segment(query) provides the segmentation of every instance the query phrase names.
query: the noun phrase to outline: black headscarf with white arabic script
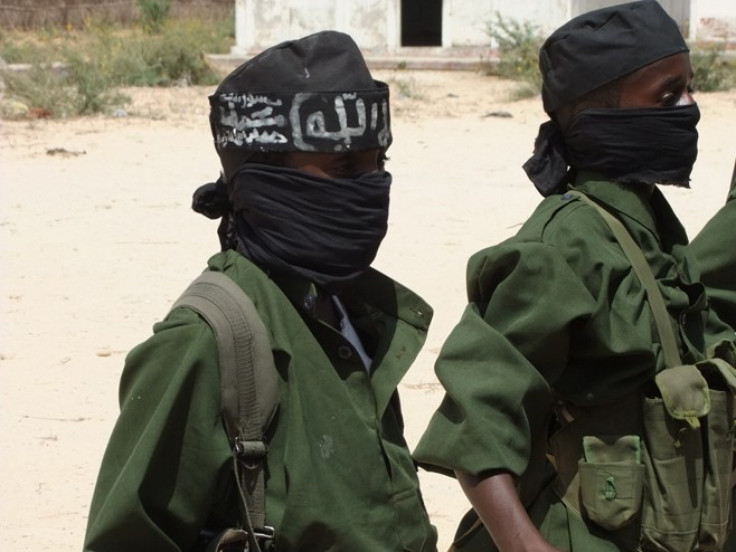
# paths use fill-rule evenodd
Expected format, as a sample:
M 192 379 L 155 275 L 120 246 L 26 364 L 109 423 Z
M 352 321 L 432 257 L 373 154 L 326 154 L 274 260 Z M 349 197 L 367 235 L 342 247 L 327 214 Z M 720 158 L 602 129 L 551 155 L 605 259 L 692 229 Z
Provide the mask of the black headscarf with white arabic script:
M 223 165 L 223 177 L 198 189 L 193 198 L 193 210 L 212 218 L 222 218 L 218 233 L 223 249 L 236 249 L 268 270 L 298 274 L 325 287 L 336 289 L 358 276 L 368 268 L 386 231 L 390 174 L 383 172 L 358 176 L 351 180 L 333 180 L 316 177 L 298 170 L 256 164 L 264 157 L 258 153 L 307 152 L 327 152 L 334 153 L 388 148 L 391 142 L 388 89 L 386 84 L 373 79 L 356 44 L 347 34 L 325 31 L 272 47 L 243 64 L 224 79 L 210 99 L 210 121 L 216 149 Z
M 588 12 L 571 20 L 550 35 L 541 48 L 539 63 L 543 78 L 542 97 L 545 111 L 551 115 L 562 106 L 572 104 L 586 95 L 663 58 L 689 50 L 676 23 L 655 0 L 641 0 Z M 580 152 L 569 150 L 577 148 L 576 142 L 563 132 L 554 120 L 542 124 L 532 157 L 523 168 L 542 195 L 549 195 L 563 190 L 569 175 L 567 166 L 608 167 L 609 173 L 614 166 L 620 172 L 602 175 L 622 182 L 644 180 L 678 183 L 687 182 L 696 151 L 697 133 L 694 126 L 697 120 L 696 108 L 666 111 L 636 113 L 616 128 L 630 128 L 629 135 L 618 138 L 622 145 L 627 138 L 635 147 L 625 147 L 620 151 L 612 151 L 613 145 L 606 140 L 599 120 L 588 124 L 599 124 L 599 133 L 594 129 L 585 130 L 599 139 L 596 150 L 599 155 L 606 155 L 606 149 L 611 150 L 611 159 L 593 159 L 590 152 L 581 158 Z M 676 153 L 665 161 L 682 165 L 659 175 L 648 169 L 645 177 L 627 173 L 627 165 L 643 165 L 654 159 L 662 160 L 662 152 L 653 150 L 658 144 L 646 141 L 648 134 L 640 133 L 655 119 L 662 131 L 658 135 L 674 141 L 667 148 Z M 606 114 L 604 121 L 610 125 L 630 114 L 621 112 Z M 680 159 L 676 154 L 678 147 L 683 153 Z M 670 124 L 678 132 L 668 132 Z
M 210 123 L 217 150 L 266 151 L 318 151 L 325 152 L 356 151 L 374 148 L 387 148 L 391 143 L 388 84 L 372 78 L 361 52 L 350 36 L 334 31 L 324 31 L 297 40 L 287 41 L 266 50 L 240 66 L 224 79 L 210 98 Z

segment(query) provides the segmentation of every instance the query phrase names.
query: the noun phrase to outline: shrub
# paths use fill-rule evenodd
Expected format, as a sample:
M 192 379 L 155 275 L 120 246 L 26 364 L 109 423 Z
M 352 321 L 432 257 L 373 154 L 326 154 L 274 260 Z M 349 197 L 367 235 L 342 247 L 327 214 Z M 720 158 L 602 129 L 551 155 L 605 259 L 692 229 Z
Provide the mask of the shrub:
M 81 115 L 106 112 L 112 108 L 118 107 L 129 102 L 129 98 L 119 93 L 111 86 L 103 68 L 99 64 L 99 59 L 88 60 L 76 53 L 70 55 L 67 59 L 63 84 L 72 89 L 74 112 Z
M 57 117 L 103 112 L 120 105 L 125 99 L 113 91 L 117 86 L 163 86 L 175 84 L 215 84 L 220 77 L 208 64 L 204 53 L 226 52 L 232 43 L 232 20 L 207 21 L 201 18 L 168 20 L 155 35 L 138 27 L 132 28 L 113 27 L 109 23 L 88 21 L 83 30 L 70 29 L 49 34 L 41 33 L 17 33 L 0 35 L 0 55 L 6 62 L 31 64 L 33 69 L 21 75 L 7 72 L 4 77 L 7 97 Z M 59 61 L 64 68 L 62 72 L 49 70 L 52 61 Z
M 706 92 L 710 91 L 725 90 L 732 88 L 736 86 L 736 61 L 728 59 L 725 54 L 725 48 L 717 46 L 711 46 L 702 48 L 696 47 L 692 49 L 690 56 L 694 74 L 694 83 L 697 90 Z
M 168 16 L 171 9 L 171 0 L 137 0 L 139 6 L 141 11 L 141 23 L 145 31 L 156 33 L 161 30 Z
M 73 58 L 62 69 L 46 64 L 33 64 L 28 71 L 18 73 L 4 72 L 2 76 L 5 83 L 5 95 L 25 103 L 36 116 L 60 118 L 103 112 L 123 105 L 129 101 L 127 97 L 107 87 L 99 73 L 80 58 Z
M 196 19 L 166 24 L 158 34 L 149 34 L 134 29 L 113 34 L 101 32 L 98 37 L 98 46 L 88 53 L 99 60 L 98 65 L 106 74 L 111 83 L 116 86 L 168 86 L 174 84 L 215 84 L 219 76 L 207 63 L 205 53 L 226 51 L 231 41 L 224 33 Z
M 542 77 L 538 67 L 538 58 L 539 50 L 544 40 L 537 26 L 527 21 L 521 22 L 511 19 L 505 19 L 497 11 L 494 20 L 486 23 L 486 34 L 498 43 L 499 61 L 491 70 L 493 74 L 521 82 L 519 95 L 537 94 L 541 89 Z

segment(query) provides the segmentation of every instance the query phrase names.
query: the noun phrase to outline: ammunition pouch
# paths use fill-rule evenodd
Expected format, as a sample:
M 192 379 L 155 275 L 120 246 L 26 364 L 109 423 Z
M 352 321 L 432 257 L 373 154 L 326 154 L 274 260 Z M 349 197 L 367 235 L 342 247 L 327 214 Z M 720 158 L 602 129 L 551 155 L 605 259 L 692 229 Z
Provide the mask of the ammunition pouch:
M 564 421 L 550 439 L 550 458 L 557 470 L 555 489 L 565 504 L 588 522 L 610 533 L 611 539 L 629 550 L 683 552 L 721 550 L 728 532 L 730 513 L 733 460 L 734 394 L 736 390 L 736 370 L 724 360 L 715 358 L 688 365 L 675 366 L 659 372 L 650 388 L 610 405 L 580 408 L 564 403 L 558 405 L 558 419 Z

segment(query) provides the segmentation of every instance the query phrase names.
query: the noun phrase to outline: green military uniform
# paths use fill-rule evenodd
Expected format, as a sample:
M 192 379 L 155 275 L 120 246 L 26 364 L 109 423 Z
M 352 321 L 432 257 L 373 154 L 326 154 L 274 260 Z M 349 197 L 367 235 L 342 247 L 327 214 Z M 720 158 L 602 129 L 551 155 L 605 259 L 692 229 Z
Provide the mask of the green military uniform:
M 338 332 L 309 313 L 316 291 L 308 283 L 292 280 L 275 283 L 247 259 L 230 250 L 212 257 L 209 268 L 227 274 L 249 294 L 269 332 L 280 381 L 281 407 L 269 433 L 266 492 L 267 523 L 275 528 L 275 551 L 435 551 L 436 534 L 424 509 L 415 468 L 402 434 L 403 424 L 395 390 L 422 345 L 433 311 L 418 296 L 372 269 L 340 296 L 373 361 L 369 373 L 353 346 Z M 120 386 L 121 413 L 104 458 L 91 508 L 84 550 L 102 552 L 141 550 L 190 551 L 206 522 L 223 528 L 237 523 L 238 509 L 230 448 L 221 422 L 217 345 L 210 327 L 192 311 L 181 307 L 154 328 L 154 336 L 129 353 Z
M 736 234 L 736 169 L 726 203 L 693 240 L 690 245 L 691 252 L 697 259 L 702 281 L 708 288 L 711 304 L 721 318 L 736 329 L 736 255 L 732 240 Z M 724 552 L 736 552 L 736 533 L 732 532 L 724 548 Z M 736 495 L 733 496 L 732 511 L 736 510 Z
M 732 327 L 736 328 L 736 255 L 733 243 L 736 232 L 736 172 L 725 204 L 693 240 L 690 247 L 698 262 L 702 275 L 702 280 L 709 289 L 709 295 L 714 308 L 721 318 L 728 322 Z
M 554 397 L 582 407 L 614 403 L 638 389 L 665 365 L 644 287 L 598 211 L 569 194 L 546 197 L 516 236 L 476 254 L 469 260 L 467 289 L 469 305 L 444 345 L 435 368 L 447 394 L 415 451 L 415 459 L 426 469 L 448 473 L 456 469 L 475 476 L 502 469 L 521 479 L 520 494 L 535 522 L 549 542 L 561 550 L 593 552 L 620 550 L 604 533 L 568 509 L 540 476 L 551 471 L 544 457 Z M 657 188 L 650 199 L 644 187 L 624 187 L 581 174 L 573 186 L 596 200 L 620 219 L 646 256 L 672 317 L 676 319 L 683 362 L 703 360 L 709 347 L 725 340 L 730 362 L 734 361 L 733 331 L 709 308 L 705 287 L 698 282 L 698 268 L 692 259 L 683 228 Z M 487 550 L 492 548 L 486 532 L 480 531 Z

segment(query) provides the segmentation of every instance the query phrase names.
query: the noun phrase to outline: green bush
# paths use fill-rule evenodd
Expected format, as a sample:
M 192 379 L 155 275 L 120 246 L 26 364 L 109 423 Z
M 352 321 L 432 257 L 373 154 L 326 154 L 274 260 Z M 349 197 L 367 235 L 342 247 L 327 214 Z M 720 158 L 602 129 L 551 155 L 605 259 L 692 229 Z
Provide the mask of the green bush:
M 522 82 L 519 91 L 520 96 L 539 93 L 541 89 L 542 77 L 538 67 L 538 60 L 539 50 L 544 40 L 537 26 L 527 21 L 522 22 L 511 19 L 505 19 L 497 12 L 494 19 L 486 24 L 486 34 L 498 43 L 499 61 L 492 67 L 490 72 L 499 76 Z
M 0 57 L 7 63 L 35 63 L 44 60 L 48 63 L 61 60 L 53 58 L 58 53 L 59 33 L 44 29 L 32 32 L 19 32 L 0 29 Z
M 33 66 L 26 72 L 16 72 L 4 71 L 0 76 L 5 84 L 5 96 L 14 99 L 18 99 L 31 108 L 37 113 L 57 117 L 64 117 L 71 114 L 76 110 L 73 104 L 72 90 L 65 86 L 60 86 L 62 78 L 52 66 L 39 64 Z
M 205 57 L 206 52 L 226 52 L 230 44 L 230 38 L 211 34 L 214 29 L 208 29 L 201 21 L 191 20 L 174 26 L 166 26 L 159 35 L 146 41 L 141 40 L 138 44 L 131 44 L 128 53 L 132 58 L 142 60 L 139 75 L 129 74 L 124 84 L 135 85 L 169 85 L 175 83 L 202 84 L 216 84 L 219 76 L 210 68 Z M 121 60 L 127 56 L 122 55 Z
M 26 72 L 5 72 L 2 76 L 5 83 L 5 95 L 27 105 L 35 116 L 61 118 L 103 112 L 125 105 L 129 100 L 125 95 L 107 87 L 97 71 L 80 58 L 71 59 L 63 68 L 40 64 L 34 65 Z
M 40 59 L 42 56 L 37 45 L 30 44 L 23 42 L 10 40 L 10 37 L 0 31 L 0 57 L 7 63 L 21 63 L 27 59 Z
M 0 35 L 0 56 L 8 63 L 29 63 L 34 69 L 22 74 L 8 73 L 4 76 L 6 97 L 58 117 L 104 112 L 119 106 L 125 99 L 114 91 L 117 86 L 166 86 L 176 84 L 211 85 L 216 83 L 220 77 L 207 63 L 205 53 L 227 52 L 232 42 L 233 21 L 207 21 L 201 18 L 167 20 L 156 34 L 139 28 L 120 28 L 101 22 L 88 22 L 82 31 L 69 30 L 53 33 L 21 33 Z M 51 62 L 61 62 L 64 71 L 49 71 Z
M 104 68 L 99 66 L 99 59 L 88 60 L 75 53 L 68 56 L 65 68 L 64 84 L 72 89 L 75 108 L 76 113 L 80 115 L 101 113 L 128 103 L 129 98 L 118 92 L 111 86 L 104 72 Z
M 727 90 L 736 86 L 736 63 L 733 59 L 729 60 L 726 56 L 724 47 L 711 46 L 702 48 L 695 47 L 691 51 L 690 56 L 694 74 L 694 83 L 697 91 L 709 92 L 710 91 Z
M 141 11 L 141 23 L 145 31 L 156 33 L 160 31 L 168 17 L 171 7 L 171 0 L 137 0 Z
M 223 33 L 216 34 L 212 26 L 197 20 L 188 20 L 165 25 L 158 34 L 149 34 L 136 30 L 114 34 L 99 32 L 98 43 L 93 55 L 99 60 L 98 64 L 113 86 L 168 86 L 174 84 L 187 84 L 206 85 L 215 84 L 220 77 L 208 64 L 204 54 L 227 51 L 232 40 Z

